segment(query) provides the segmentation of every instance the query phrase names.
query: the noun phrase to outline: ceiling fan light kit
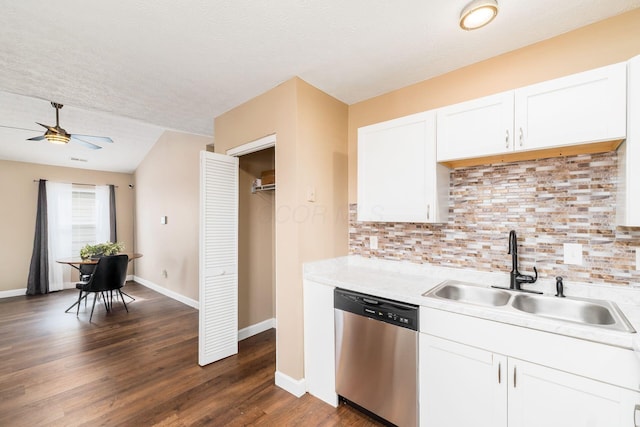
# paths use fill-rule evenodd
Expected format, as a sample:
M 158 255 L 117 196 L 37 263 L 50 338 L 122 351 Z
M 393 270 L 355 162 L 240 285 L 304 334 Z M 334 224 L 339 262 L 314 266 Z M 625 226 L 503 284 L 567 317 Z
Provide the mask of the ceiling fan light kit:
M 51 133 L 48 130 L 46 134 L 45 132 L 45 138 L 48 142 L 56 144 L 66 144 L 68 143 L 70 139 L 68 136 Z
M 66 144 L 69 142 L 70 138 L 69 134 L 63 129 L 59 125 L 59 111 L 64 105 L 52 102 L 51 101 L 51 105 L 56 109 L 56 125 L 54 129 L 45 125 L 39 124 L 47 129 L 44 135 L 45 138 L 48 142 L 56 144 Z
M 59 110 L 63 108 L 62 104 L 51 102 L 51 106 L 56 110 L 56 126 L 50 126 L 36 122 L 39 125 L 48 130 L 42 135 L 27 139 L 30 141 L 40 141 L 44 139 L 51 143 L 56 144 L 63 145 L 72 141 L 91 149 L 101 149 L 102 147 L 91 142 L 87 141 L 87 139 L 103 142 L 112 143 L 112 139 L 108 137 L 86 135 L 70 134 L 64 129 L 59 126 Z
M 473 0 L 465 6 L 460 15 L 459 24 L 461 28 L 468 31 L 478 29 L 483 27 L 490 23 L 498 14 L 498 5 L 497 0 Z

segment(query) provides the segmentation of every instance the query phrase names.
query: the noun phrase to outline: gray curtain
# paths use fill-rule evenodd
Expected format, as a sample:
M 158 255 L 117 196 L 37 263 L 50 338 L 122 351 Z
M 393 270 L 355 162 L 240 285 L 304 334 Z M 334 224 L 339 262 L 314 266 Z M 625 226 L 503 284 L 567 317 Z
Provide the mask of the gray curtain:
M 117 242 L 116 217 L 116 212 L 115 189 L 115 185 L 109 185 L 109 202 L 110 200 L 109 206 L 110 228 L 110 242 Z
M 48 246 L 47 207 L 46 180 L 40 179 L 39 184 L 34 242 L 27 285 L 27 295 L 45 294 L 49 292 L 48 265 Z

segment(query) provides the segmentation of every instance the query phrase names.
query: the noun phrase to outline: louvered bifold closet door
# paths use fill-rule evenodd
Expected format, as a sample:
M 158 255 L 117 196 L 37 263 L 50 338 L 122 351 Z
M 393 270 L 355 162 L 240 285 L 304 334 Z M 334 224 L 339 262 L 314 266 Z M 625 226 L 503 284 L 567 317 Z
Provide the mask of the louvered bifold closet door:
M 238 289 L 238 158 L 207 152 L 201 152 L 200 217 L 199 334 L 199 364 L 204 365 L 237 353 L 238 345 L 238 311 L 237 307 Z

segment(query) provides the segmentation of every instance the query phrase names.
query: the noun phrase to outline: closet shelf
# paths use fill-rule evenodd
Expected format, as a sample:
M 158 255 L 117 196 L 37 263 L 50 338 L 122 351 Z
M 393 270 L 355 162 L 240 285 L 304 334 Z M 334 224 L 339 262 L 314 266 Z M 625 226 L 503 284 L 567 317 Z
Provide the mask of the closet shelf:
M 267 184 L 269 185 L 264 185 L 258 186 L 252 185 L 251 192 L 254 193 L 262 191 L 272 191 L 276 189 L 276 185 L 274 184 Z

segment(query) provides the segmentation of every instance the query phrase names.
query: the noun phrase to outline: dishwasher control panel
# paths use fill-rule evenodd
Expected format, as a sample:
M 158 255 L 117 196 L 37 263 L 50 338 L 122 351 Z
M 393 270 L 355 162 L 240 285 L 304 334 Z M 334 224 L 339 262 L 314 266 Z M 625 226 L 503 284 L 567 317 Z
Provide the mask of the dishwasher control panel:
M 335 289 L 334 294 L 334 308 L 336 309 L 358 314 L 370 318 L 413 330 L 417 330 L 418 324 L 418 306 L 401 302 L 378 297 L 359 293 L 342 289 Z

